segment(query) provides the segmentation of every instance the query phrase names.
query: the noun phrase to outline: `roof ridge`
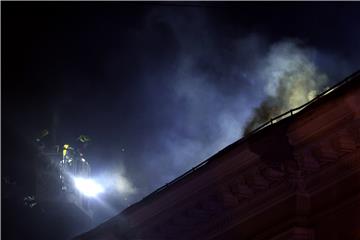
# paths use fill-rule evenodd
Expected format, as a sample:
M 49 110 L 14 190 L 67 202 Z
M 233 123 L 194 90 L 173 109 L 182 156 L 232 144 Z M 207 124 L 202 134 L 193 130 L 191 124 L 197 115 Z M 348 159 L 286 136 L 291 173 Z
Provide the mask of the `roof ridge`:
M 277 116 L 269 120 L 236 141 L 227 146 L 211 156 L 197 165 L 171 181 L 160 187 L 143 198 L 139 201 L 133 204 L 127 208 L 123 210 L 120 214 L 131 211 L 138 205 L 152 198 L 156 195 L 183 179 L 187 176 L 197 171 L 208 163 L 212 160 L 217 156 L 230 148 L 244 141 L 254 134 L 259 132 L 264 129 L 275 124 L 282 120 L 297 114 L 303 110 L 310 105 L 311 105 L 321 99 L 326 95 L 341 87 L 360 75 L 360 70 L 358 70 L 352 74 L 321 93 L 311 100 L 300 106 L 292 109 Z

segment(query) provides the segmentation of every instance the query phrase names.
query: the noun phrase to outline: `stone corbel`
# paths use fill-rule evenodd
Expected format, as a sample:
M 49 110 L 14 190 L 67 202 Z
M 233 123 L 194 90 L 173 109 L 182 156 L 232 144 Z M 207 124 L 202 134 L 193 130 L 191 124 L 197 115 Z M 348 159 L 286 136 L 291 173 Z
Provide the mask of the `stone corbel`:
M 268 189 L 270 187 L 270 183 L 263 175 L 259 167 L 256 167 L 253 171 L 252 175 L 251 176 L 251 184 L 255 189 L 262 190 Z
M 330 141 L 328 140 L 326 140 L 321 142 L 314 147 L 313 146 L 312 152 L 315 158 L 317 158 L 321 164 L 324 164 L 330 162 L 334 162 L 338 158 L 338 154 L 337 151 L 335 151 Z
M 355 141 L 356 136 L 353 135 L 356 133 L 350 133 L 347 129 L 343 129 L 336 134 L 336 138 L 332 141 L 333 143 L 334 148 L 342 154 L 342 155 L 348 153 L 355 151 L 357 146 L 356 145 L 356 139 Z
M 243 176 L 239 176 L 238 178 L 231 183 L 230 184 L 230 189 L 233 194 L 238 198 L 239 202 L 241 202 L 252 197 L 254 193 L 252 189 L 247 185 Z
M 224 208 L 228 209 L 229 208 L 233 208 L 237 206 L 238 206 L 239 202 L 235 195 L 231 192 L 230 187 L 226 185 L 222 185 L 217 188 L 217 197 L 218 199 L 224 207 Z
M 320 168 L 320 162 L 313 156 L 311 151 L 304 151 L 300 152 L 297 152 L 294 156 L 295 159 L 298 163 L 300 170 L 305 172 L 306 173 L 312 173 L 318 171 Z

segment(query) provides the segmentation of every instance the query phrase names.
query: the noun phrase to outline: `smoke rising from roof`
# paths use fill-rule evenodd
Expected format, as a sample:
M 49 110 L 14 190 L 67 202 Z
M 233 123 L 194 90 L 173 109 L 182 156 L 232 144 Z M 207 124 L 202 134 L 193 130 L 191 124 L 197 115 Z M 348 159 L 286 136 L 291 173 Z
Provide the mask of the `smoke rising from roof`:
M 7 27 L 6 41 L 9 46 L 5 48 L 9 68 L 5 77 L 7 86 L 4 119 L 24 136 L 32 136 L 32 132 L 48 127 L 49 117 L 55 108 L 59 117 L 57 134 L 59 142 L 66 143 L 73 137 L 85 133 L 92 137 L 93 141 L 86 156 L 92 167 L 93 176 L 103 181 L 111 191 L 104 193 L 104 206 L 108 207 L 103 217 L 109 217 L 163 185 L 243 136 L 244 132 L 250 130 L 268 119 L 308 101 L 326 85 L 332 85 L 357 69 L 359 65 L 360 34 L 352 26 L 359 21 L 358 8 L 349 5 L 340 7 L 327 5 L 268 5 L 264 3 L 241 5 L 217 8 L 125 5 L 68 8 L 44 7 L 30 11 L 26 8 L 13 8 L 8 16 L 8 23 L 17 23 Z
M 272 44 L 269 53 L 259 67 L 258 71 L 265 84 L 265 93 L 267 96 L 259 106 L 255 108 L 252 116 L 248 121 L 245 127 L 245 134 L 274 117 L 289 110 L 300 106 L 314 98 L 318 93 L 322 91 L 324 86 L 328 81 L 327 75 L 319 70 L 314 61 L 315 50 L 310 48 L 302 47 L 295 41 L 288 41 L 290 40 Z
M 95 113 L 88 116 L 74 117 L 67 123 L 62 119 L 63 126 L 67 125 L 80 126 L 87 130 L 92 129 L 87 134 L 95 137 L 89 158 L 94 170 L 94 176 L 106 179 L 118 179 L 111 182 L 111 190 L 104 195 L 104 215 L 112 216 L 122 209 L 146 196 L 157 188 L 167 183 L 243 136 L 244 129 L 248 130 L 276 115 L 307 101 L 326 83 L 328 70 L 339 62 L 347 63 L 335 55 L 296 39 L 271 38 L 266 32 L 246 29 L 233 23 L 232 31 L 227 31 L 223 24 L 219 24 L 208 11 L 200 8 L 152 8 L 135 25 L 127 26 L 125 36 L 118 24 L 111 21 L 104 25 L 111 31 L 101 30 L 110 41 L 104 44 L 102 67 L 95 72 L 104 73 L 93 76 L 101 85 L 96 85 L 87 92 L 90 98 L 77 98 L 77 94 L 73 94 L 74 101 L 85 101 L 84 112 Z M 74 108 L 72 104 L 64 104 L 64 109 Z M 75 79 L 70 73 L 67 79 Z M 90 119 L 85 124 L 83 118 Z
M 275 42 L 260 33 L 242 33 L 234 37 L 220 34 L 215 26 L 211 25 L 206 14 L 201 10 L 179 11 L 174 9 L 166 12 L 156 10 L 147 15 L 145 27 L 137 34 L 144 39 L 150 31 L 153 39 L 168 39 L 160 52 L 166 52 L 172 57 L 170 62 L 162 54 L 157 58 L 155 67 L 144 71 L 143 76 L 145 82 L 150 82 L 146 89 L 148 100 L 143 107 L 154 110 L 148 120 L 156 131 L 151 136 L 145 136 L 141 139 L 142 149 L 141 154 L 136 154 L 135 163 L 126 162 L 128 169 L 127 174 L 138 190 L 135 199 L 147 194 L 170 181 L 243 136 L 244 132 L 249 130 L 277 115 L 307 102 L 317 94 L 328 81 L 328 77 L 318 65 L 325 54 L 296 39 L 281 39 Z M 147 55 L 147 59 L 154 59 L 161 53 L 153 52 L 140 52 Z M 327 61 L 336 62 L 339 58 L 328 54 Z M 133 169 L 131 165 L 138 166 Z

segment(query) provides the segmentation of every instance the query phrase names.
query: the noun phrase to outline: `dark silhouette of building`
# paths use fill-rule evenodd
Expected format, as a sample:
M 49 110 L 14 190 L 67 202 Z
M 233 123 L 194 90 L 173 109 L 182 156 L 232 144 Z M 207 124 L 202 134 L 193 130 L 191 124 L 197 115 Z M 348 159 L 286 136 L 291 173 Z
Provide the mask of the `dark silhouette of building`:
M 77 237 L 82 240 L 121 239 L 155 240 L 176 239 L 228 239 L 315 240 L 320 239 L 333 240 L 360 239 L 360 72 L 357 72 L 327 91 L 317 96 L 314 100 L 275 119 L 219 152 L 203 163 L 126 209 L 121 213 L 94 229 Z

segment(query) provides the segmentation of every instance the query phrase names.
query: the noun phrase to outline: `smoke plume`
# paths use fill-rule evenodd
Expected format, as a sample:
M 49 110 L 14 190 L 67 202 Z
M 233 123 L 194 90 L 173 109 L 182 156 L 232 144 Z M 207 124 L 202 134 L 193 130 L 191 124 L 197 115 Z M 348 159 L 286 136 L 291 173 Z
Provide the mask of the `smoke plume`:
M 300 106 L 314 98 L 316 95 L 327 82 L 328 78 L 326 74 L 319 71 L 313 60 L 316 53 L 315 50 L 308 48 L 303 48 L 295 41 L 285 41 L 273 45 L 268 55 L 260 66 L 259 70 L 261 79 L 265 82 L 264 90 L 266 97 L 259 106 L 254 109 L 252 117 L 248 121 L 245 127 L 245 134 L 274 117 L 289 110 Z
M 73 96 L 76 101 L 87 103 L 82 105 L 83 115 L 79 114 L 74 104 L 64 104 L 61 116 L 68 116 L 69 109 L 73 109 L 72 118 L 62 119 L 63 133 L 69 132 L 68 126 L 76 126 L 74 131 L 79 131 L 79 126 L 85 130 L 92 130 L 87 133 L 95 138 L 93 152 L 89 154 L 94 176 L 107 190 L 103 196 L 105 209 L 97 212 L 104 212 L 104 216 L 111 216 L 192 168 L 209 157 L 240 138 L 247 132 L 279 114 L 306 102 L 316 95 L 333 75 L 328 69 L 340 72 L 339 68 L 331 67 L 340 65 L 343 70 L 346 62 L 334 56 L 338 56 L 316 46 L 310 46 L 292 38 L 283 40 L 283 36 L 273 39 L 268 33 L 259 31 L 255 28 L 245 28 L 238 24 L 219 23 L 205 8 L 152 8 L 134 24 L 125 28 L 129 30 L 125 34 L 120 30 L 119 23 L 108 22 L 110 31 L 106 31 L 106 39 L 112 39 L 104 45 L 102 67 L 90 77 L 103 84 L 93 84 L 88 93 L 86 100 L 75 91 Z M 66 81 L 75 79 L 71 71 Z M 89 86 L 86 75 L 83 85 Z M 104 218 L 99 216 L 99 221 Z
M 122 116 L 128 118 L 127 128 L 122 129 L 121 135 L 128 146 L 123 154 L 123 163 L 127 170 L 124 175 L 136 189 L 128 198 L 132 201 L 136 201 L 180 175 L 243 136 L 243 134 L 281 113 L 303 104 L 313 98 L 327 82 L 328 78 L 319 64 L 325 59 L 331 63 L 338 62 L 334 56 L 328 53 L 324 59 L 324 51 L 309 46 L 296 39 L 279 39 L 275 41 L 258 32 L 242 32 L 238 34 L 229 34 L 212 25 L 208 15 L 201 9 L 184 10 L 175 8 L 170 11 L 154 10 L 147 15 L 145 22 L 133 38 L 133 43 L 156 47 L 161 39 L 161 50 L 156 51 L 145 48 L 132 53 L 134 59 L 146 59 L 137 64 L 138 71 L 133 75 L 139 82 L 133 95 L 122 102 L 127 103 L 140 92 L 144 94 L 141 99 L 133 99 L 140 107 L 130 114 L 126 105 Z M 110 69 L 110 76 L 117 76 L 117 68 Z M 114 58 L 119 58 L 120 54 L 114 54 Z M 113 58 L 111 62 L 122 62 Z

